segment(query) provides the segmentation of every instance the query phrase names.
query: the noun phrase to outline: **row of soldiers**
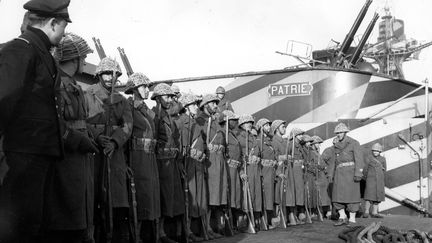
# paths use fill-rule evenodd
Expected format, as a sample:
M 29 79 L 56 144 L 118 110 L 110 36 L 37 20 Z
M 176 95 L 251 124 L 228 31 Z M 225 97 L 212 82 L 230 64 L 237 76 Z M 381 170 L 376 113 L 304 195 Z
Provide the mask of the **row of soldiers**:
M 0 129 L 4 154 L 0 154 L 0 168 L 7 166 L 8 170 L 0 189 L 0 241 L 5 242 L 155 242 L 201 241 L 232 234 L 247 224 L 254 230 L 268 229 L 284 223 L 291 225 L 301 224 L 308 220 L 310 214 L 329 211 L 330 201 L 327 184 L 333 180 L 332 202 L 340 214 L 339 225 L 347 224 L 346 207 L 351 214 L 357 210 L 360 197 L 358 182 L 361 178 L 361 155 L 358 142 L 346 135 L 348 128 L 343 124 L 337 125 L 335 144 L 320 156 L 319 150 L 320 138 L 306 136 L 303 131 L 294 128 L 286 138 L 286 121 L 261 119 L 256 122 L 251 115 L 236 115 L 227 101 L 223 99 L 223 89 L 217 89 L 218 96 L 211 94 L 201 97 L 191 94 L 180 95 L 168 85 L 163 83 L 156 85 L 150 98 L 157 103 L 151 110 L 144 101 L 149 97 L 150 80 L 140 72 L 130 75 L 125 91 L 127 98 L 115 89 L 117 80 L 122 74 L 119 64 L 111 58 L 102 59 L 95 71 L 98 82 L 83 91 L 75 77 L 83 71 L 86 56 L 93 52 L 85 40 L 79 36 L 71 33 L 64 34 L 67 24 L 71 22 L 67 9 L 69 0 L 31 0 L 25 4 L 25 27 L 21 36 L 7 43 L 0 52 Z M 53 57 L 49 50 L 56 45 Z

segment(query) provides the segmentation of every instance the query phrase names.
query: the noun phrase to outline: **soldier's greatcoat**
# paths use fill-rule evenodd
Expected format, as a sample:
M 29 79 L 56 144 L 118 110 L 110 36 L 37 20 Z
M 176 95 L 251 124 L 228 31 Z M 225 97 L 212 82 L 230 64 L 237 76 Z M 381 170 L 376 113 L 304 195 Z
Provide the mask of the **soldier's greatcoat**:
M 304 177 L 304 166 L 306 155 L 303 150 L 302 146 L 296 140 L 293 147 L 293 142 L 291 139 L 288 149 L 289 163 L 292 168 L 294 176 L 295 198 L 295 202 L 297 206 L 304 206 L 304 195 L 305 189 L 304 182 L 305 184 Z
M 363 161 L 363 156 L 359 142 L 348 136 L 346 136 L 341 142 L 336 138 L 337 141 L 334 141 L 335 163 L 334 171 L 330 171 L 330 173 L 333 178 L 332 202 L 343 203 L 360 203 L 360 183 L 354 181 L 354 176 L 362 177 Z
M 227 188 L 228 184 L 227 179 L 227 174 L 225 150 L 226 146 L 225 141 L 225 135 L 219 125 L 213 117 L 210 117 L 203 112 L 201 112 L 197 119 L 197 124 L 200 126 L 203 139 L 206 143 L 208 159 L 206 162 L 208 174 L 209 205 L 214 206 L 227 205 Z
M 156 153 L 159 171 L 161 194 L 161 212 L 163 216 L 173 217 L 184 213 L 185 209 L 184 202 L 184 192 L 181 180 L 181 172 L 182 168 L 181 161 L 179 157 L 180 150 L 179 143 L 180 135 L 176 125 L 166 111 L 159 104 L 152 109 L 155 113 L 155 122 L 157 138 Z
M 109 160 L 111 171 L 111 187 L 112 203 L 113 207 L 129 207 L 127 185 L 127 167 L 124 148 L 126 143 L 130 136 L 132 131 L 132 111 L 129 103 L 124 96 L 115 91 L 112 97 L 111 103 L 110 92 L 102 86 L 103 85 L 99 83 L 89 87 L 86 92 L 86 96 L 89 102 L 89 110 L 88 127 L 95 138 L 105 133 L 105 126 L 110 118 L 109 125 L 113 126 L 111 134 L 107 134 L 115 141 L 117 147 Z M 103 157 L 102 149 L 95 157 L 95 177 L 99 186 L 101 175 L 101 168 Z M 109 118 L 107 116 L 109 106 L 111 110 L 111 114 Z M 100 187 L 96 185 L 96 191 L 98 196 Z
M 366 186 L 364 195 L 364 199 L 371 201 L 380 202 L 385 200 L 385 193 L 384 188 L 386 165 L 386 159 L 380 155 L 377 158 L 370 154 L 365 160 L 365 166 L 363 172 L 366 179 Z
M 159 175 L 156 158 L 155 151 L 156 140 L 155 139 L 154 113 L 146 105 L 143 101 L 134 101 L 130 98 L 129 102 L 133 110 L 133 129 L 131 138 L 129 141 L 129 163 L 133 172 L 136 186 L 137 213 L 139 220 L 154 220 L 160 217 L 160 194 Z
M 288 148 L 287 146 L 288 140 L 278 135 L 274 135 L 272 141 L 272 145 L 275 151 L 275 155 L 278 161 L 278 165 L 276 175 L 282 174 L 284 170 L 285 177 L 284 182 L 285 206 L 291 207 L 295 205 L 295 195 L 294 178 L 293 169 L 288 163 L 287 157 Z M 279 178 L 276 185 L 275 190 L 275 202 L 279 204 L 281 203 L 280 198 L 280 189 L 281 183 Z
M 224 97 L 224 98 L 220 100 L 218 104 L 218 108 L 219 112 L 221 112 L 225 110 L 229 110 L 234 112 L 233 108 L 232 107 L 231 102 L 226 99 L 226 97 Z
M 199 217 L 205 215 L 207 212 L 207 206 L 208 202 L 207 199 L 208 193 L 206 177 L 205 173 L 206 169 L 204 164 L 205 160 L 205 144 L 194 118 L 188 116 L 187 114 L 183 113 L 176 122 L 179 129 L 181 138 L 180 143 L 184 155 L 185 157 L 189 147 L 189 155 L 185 158 L 187 181 L 189 188 L 188 202 L 189 206 L 189 215 L 192 217 Z
M 241 198 L 242 192 L 240 175 L 239 173 L 243 165 L 242 160 L 241 146 L 239 141 L 236 135 L 230 129 L 228 137 L 228 160 L 227 162 L 229 171 L 230 187 L 230 192 L 231 196 L 230 198 L 231 208 L 241 209 L 241 203 Z
M 94 182 L 93 178 L 94 174 L 93 155 L 84 151 L 78 149 L 80 138 L 76 135 L 74 141 L 66 142 L 64 159 L 55 164 L 54 168 L 51 191 L 52 196 L 47 201 L 51 206 L 46 208 L 48 217 L 47 221 L 51 229 L 85 229 L 93 225 L 94 187 Z M 60 71 L 61 81 L 61 114 L 70 133 L 80 133 L 80 135 L 89 138 L 89 133 L 85 121 L 88 116 L 88 104 L 85 99 L 83 91 L 73 78 L 69 77 L 66 73 Z
M 242 130 L 237 137 L 241 145 L 242 149 L 242 153 L 247 155 L 248 160 L 246 168 L 246 172 L 248 179 L 249 186 L 251 197 L 252 204 L 254 212 L 262 212 L 262 195 L 261 174 L 261 170 L 259 160 L 253 159 L 257 156 L 252 156 L 253 152 L 252 149 L 254 146 L 255 141 L 254 137 L 250 134 L 243 130 Z M 248 141 L 248 149 L 249 149 L 248 153 L 246 151 L 246 141 Z
M 318 173 L 317 186 L 319 191 L 320 203 L 321 206 L 327 206 L 331 205 L 331 200 L 329 187 L 328 170 L 334 162 L 334 156 L 333 147 L 329 147 L 328 149 L 327 147 L 319 157 L 319 169 Z

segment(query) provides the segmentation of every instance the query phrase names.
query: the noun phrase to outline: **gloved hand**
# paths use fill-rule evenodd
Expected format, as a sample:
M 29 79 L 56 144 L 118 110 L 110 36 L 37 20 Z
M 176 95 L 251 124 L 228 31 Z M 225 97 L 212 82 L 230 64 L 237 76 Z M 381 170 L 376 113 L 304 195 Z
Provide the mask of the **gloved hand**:
M 83 136 L 80 141 L 78 146 L 78 150 L 81 152 L 88 153 L 95 153 L 99 152 L 98 146 L 96 142 L 92 139 L 87 137 L 88 136 Z
M 112 157 L 112 153 L 113 154 L 116 147 L 116 146 L 115 142 L 111 140 L 110 142 L 106 143 L 103 150 L 104 154 L 110 158 Z
M 106 147 L 108 143 L 109 144 L 112 140 L 111 139 L 111 137 L 104 135 L 99 135 L 96 140 L 97 143 L 103 147 Z
M 354 176 L 354 182 L 359 182 L 363 179 L 362 178 L 361 176 Z
M 247 181 L 247 175 L 245 173 L 242 173 L 241 172 L 240 177 L 243 181 Z

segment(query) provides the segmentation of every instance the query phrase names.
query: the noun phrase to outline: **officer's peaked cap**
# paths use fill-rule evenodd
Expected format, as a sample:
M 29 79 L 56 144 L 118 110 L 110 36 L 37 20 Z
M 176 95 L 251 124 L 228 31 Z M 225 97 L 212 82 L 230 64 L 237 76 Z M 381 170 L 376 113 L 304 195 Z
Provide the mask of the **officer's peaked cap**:
M 72 22 L 69 16 L 68 9 L 69 3 L 70 5 L 70 0 L 31 0 L 29 1 L 23 5 L 23 8 L 40 16 L 45 17 L 57 17 L 62 18 L 66 21 L 68 22 Z

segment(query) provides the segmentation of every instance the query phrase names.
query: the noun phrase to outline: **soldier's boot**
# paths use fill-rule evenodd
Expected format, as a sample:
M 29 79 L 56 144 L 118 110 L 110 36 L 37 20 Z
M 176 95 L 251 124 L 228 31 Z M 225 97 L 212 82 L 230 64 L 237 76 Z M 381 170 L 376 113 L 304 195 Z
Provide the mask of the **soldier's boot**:
M 339 217 L 338 221 L 333 225 L 335 226 L 340 226 L 347 225 L 348 223 L 347 214 L 346 216 L 345 209 L 341 209 L 338 211 L 340 216 Z
M 297 225 L 296 219 L 293 212 L 290 212 L 288 217 L 289 223 L 288 225 L 290 226 L 294 226 Z
M 382 215 L 378 213 L 378 204 L 373 204 L 372 207 L 372 212 L 371 216 L 374 218 L 383 218 L 383 216 Z
M 297 224 L 305 224 L 306 222 L 306 217 L 305 212 L 304 214 L 303 212 L 299 214 Z
M 364 212 L 362 216 L 364 218 L 369 218 L 370 216 L 369 212 L 370 210 L 370 205 L 371 207 L 370 201 L 367 201 L 366 199 L 365 204 L 365 208 Z
M 351 212 L 348 214 L 350 214 L 348 222 L 349 226 L 350 225 L 356 224 L 356 212 Z

